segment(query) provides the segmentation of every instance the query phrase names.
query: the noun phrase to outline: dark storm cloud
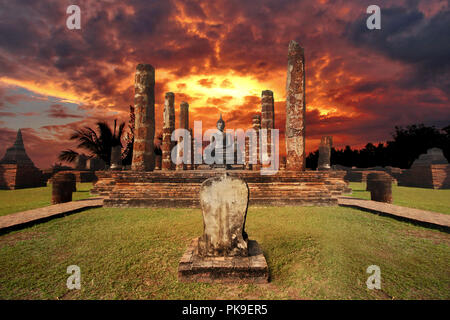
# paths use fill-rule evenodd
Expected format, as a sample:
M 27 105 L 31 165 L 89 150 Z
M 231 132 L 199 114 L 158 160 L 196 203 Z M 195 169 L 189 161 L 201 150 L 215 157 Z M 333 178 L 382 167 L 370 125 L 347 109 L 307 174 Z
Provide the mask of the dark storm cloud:
M 49 109 L 46 111 L 49 117 L 54 118 L 59 118 L 63 119 L 68 118 L 83 118 L 83 116 L 75 114 L 69 113 L 68 108 L 62 105 L 58 104 L 52 104 Z
M 128 115 L 128 106 L 133 103 L 133 76 L 136 63 L 151 63 L 156 69 L 156 108 L 157 130 L 161 129 L 164 93 L 177 87 L 176 104 L 186 99 L 193 106 L 191 119 L 204 120 L 206 125 L 214 127 L 219 111 L 229 102 L 219 95 L 205 97 L 191 91 L 186 79 L 175 87 L 166 76 L 184 77 L 198 74 L 202 85 L 212 89 L 233 87 L 233 78 L 215 83 L 211 81 L 215 75 L 245 75 L 281 88 L 285 82 L 287 45 L 291 39 L 297 40 L 305 48 L 307 84 L 307 138 L 318 139 L 324 134 L 336 135 L 336 141 L 354 143 L 387 138 L 394 125 L 422 121 L 439 125 L 448 120 L 450 44 L 448 33 L 450 22 L 448 7 L 432 14 L 423 12 L 422 7 L 434 7 L 435 1 L 410 1 L 401 6 L 395 1 L 387 1 L 382 3 L 382 30 L 369 31 L 366 27 L 368 1 L 259 0 L 255 1 L 227 0 L 204 1 L 188 0 L 76 1 L 82 9 L 82 30 L 67 30 L 65 25 L 67 1 L 54 0 L 24 1 L 0 0 L 0 77 L 39 83 L 45 80 L 82 97 L 83 118 L 61 106 L 53 106 L 48 110 L 49 124 L 45 129 L 57 139 L 66 143 L 71 129 L 103 119 L 111 121 L 116 117 L 125 122 Z M 222 110 L 229 127 L 250 128 L 252 115 L 260 110 L 260 97 L 247 97 L 241 105 L 234 106 L 233 110 Z M 275 122 L 282 135 L 284 131 L 284 103 L 281 95 L 275 103 Z M 5 104 L 16 104 L 20 99 L 0 88 L 0 109 L 11 117 L 13 113 L 5 109 Z M 53 117 L 78 120 L 62 126 L 51 125 Z M 335 110 L 326 115 L 318 111 L 323 108 Z M 212 106 L 201 105 L 209 99 Z M 170 74 L 161 76 L 162 68 Z
M 411 65 L 414 69 L 414 77 L 406 74 L 401 84 L 406 87 L 415 87 L 422 86 L 428 82 L 441 87 L 448 93 L 450 88 L 450 80 L 448 76 L 450 69 L 450 12 L 448 8 L 427 19 L 417 7 L 393 7 L 381 9 L 381 30 L 367 31 L 364 19 L 359 19 L 350 24 L 347 35 L 355 46 L 363 46 L 383 54 L 395 60 Z

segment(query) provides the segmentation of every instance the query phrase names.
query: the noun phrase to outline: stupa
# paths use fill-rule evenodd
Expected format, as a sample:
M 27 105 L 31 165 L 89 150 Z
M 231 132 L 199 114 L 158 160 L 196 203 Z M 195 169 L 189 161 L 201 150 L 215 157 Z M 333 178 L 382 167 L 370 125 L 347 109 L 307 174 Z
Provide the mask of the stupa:
M 0 189 L 14 189 L 45 186 L 45 183 L 42 178 L 42 173 L 34 164 L 27 154 L 25 148 L 23 141 L 21 130 L 19 129 L 17 133 L 16 139 L 12 147 L 8 148 L 4 156 L 0 161 Z

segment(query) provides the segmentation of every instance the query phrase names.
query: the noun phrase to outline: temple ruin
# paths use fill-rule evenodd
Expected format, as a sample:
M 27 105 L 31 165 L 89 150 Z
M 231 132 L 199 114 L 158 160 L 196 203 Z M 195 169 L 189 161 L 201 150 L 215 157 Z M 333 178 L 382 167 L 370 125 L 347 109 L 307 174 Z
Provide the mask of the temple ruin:
M 37 168 L 27 154 L 25 148 L 23 141 L 21 130 L 19 128 L 14 145 L 7 149 L 5 155 L 0 161 L 0 189 L 15 189 L 46 186 L 46 184 L 43 178 L 42 171 Z
M 271 174 L 262 174 L 267 164 L 267 160 L 274 156 L 274 147 L 278 148 L 277 141 L 272 141 L 272 131 L 276 131 L 273 91 L 263 90 L 261 97 L 261 112 L 254 115 L 249 126 L 252 131 L 253 137 L 246 136 L 240 143 L 236 137 L 222 140 L 227 144 L 232 141 L 235 161 L 239 152 L 244 164 L 228 166 L 229 154 L 223 155 L 224 165 L 216 164 L 207 166 L 203 163 L 192 163 L 196 151 L 192 140 L 180 147 L 180 143 L 184 137 L 178 140 L 178 145 L 174 147 L 174 143 L 170 138 L 174 129 L 184 129 L 189 140 L 195 135 L 189 127 L 189 105 L 186 101 L 180 104 L 178 128 L 175 127 L 174 93 L 167 93 L 165 97 L 163 135 L 163 159 L 162 170 L 154 170 L 153 143 L 155 126 L 154 103 L 155 72 L 152 66 L 144 64 L 137 65 L 135 85 L 136 133 L 132 166 L 132 171 L 114 170 L 98 173 L 99 180 L 91 192 L 105 196 L 104 206 L 111 207 L 199 207 L 199 193 L 202 182 L 223 173 L 224 169 L 230 177 L 240 178 L 249 185 L 249 205 L 320 205 L 324 206 L 337 205 L 337 196 L 349 190 L 343 178 L 346 172 L 333 170 L 305 171 L 305 74 L 304 51 L 297 42 L 291 40 L 288 50 L 288 62 L 286 88 L 287 92 L 286 105 L 286 159 L 283 163 L 283 170 L 276 170 Z M 219 134 L 225 125 L 225 120 L 220 117 L 217 127 Z M 171 151 L 176 148 L 176 165 L 170 157 Z M 216 154 L 222 153 L 221 148 L 214 148 Z M 182 163 L 182 158 L 191 160 Z M 184 156 L 185 151 L 192 154 Z

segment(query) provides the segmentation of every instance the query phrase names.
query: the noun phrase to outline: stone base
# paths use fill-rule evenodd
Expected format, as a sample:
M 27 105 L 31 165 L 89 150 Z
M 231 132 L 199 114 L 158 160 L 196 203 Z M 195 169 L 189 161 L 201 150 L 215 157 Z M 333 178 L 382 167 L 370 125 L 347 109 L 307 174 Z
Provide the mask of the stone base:
M 194 238 L 191 243 L 180 260 L 178 271 L 178 281 L 183 282 L 233 283 L 267 283 L 269 276 L 268 268 L 266 260 L 258 244 L 255 240 L 248 240 L 249 257 L 200 257 L 197 253 L 198 238 Z

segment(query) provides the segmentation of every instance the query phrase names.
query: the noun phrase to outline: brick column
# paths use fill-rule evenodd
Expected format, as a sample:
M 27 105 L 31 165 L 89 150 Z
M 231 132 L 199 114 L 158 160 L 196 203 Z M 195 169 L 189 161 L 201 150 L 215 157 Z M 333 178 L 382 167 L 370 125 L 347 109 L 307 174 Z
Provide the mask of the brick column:
M 171 137 L 172 133 L 175 129 L 175 116 L 174 97 L 174 93 L 170 92 L 165 93 L 164 116 L 163 130 L 162 153 L 162 170 L 173 170 L 175 166 L 171 160 L 171 151 L 175 145 L 175 141 L 171 141 Z
M 288 55 L 287 81 L 286 86 L 287 95 L 286 102 L 286 131 L 285 135 L 286 143 L 286 170 L 295 171 L 304 171 L 306 162 L 305 155 L 305 114 L 306 110 L 305 105 L 305 69 L 304 50 L 298 43 L 292 40 L 289 44 Z
M 188 130 L 189 128 L 189 105 L 187 102 L 183 102 L 180 104 L 179 125 L 179 129 L 184 129 Z M 187 166 L 183 163 L 181 163 L 176 165 L 176 170 L 185 170 Z M 180 149 L 177 154 L 178 154 L 178 159 L 183 159 L 183 150 L 181 149 Z M 183 138 L 180 137 L 178 143 L 182 142 Z M 187 151 L 185 150 L 184 150 L 185 153 Z
M 141 171 L 153 171 L 155 163 L 154 149 L 155 121 L 155 112 L 154 108 L 155 100 L 154 94 L 155 80 L 155 70 L 150 64 L 139 64 L 136 69 L 135 80 L 135 133 L 133 149 L 132 170 Z

